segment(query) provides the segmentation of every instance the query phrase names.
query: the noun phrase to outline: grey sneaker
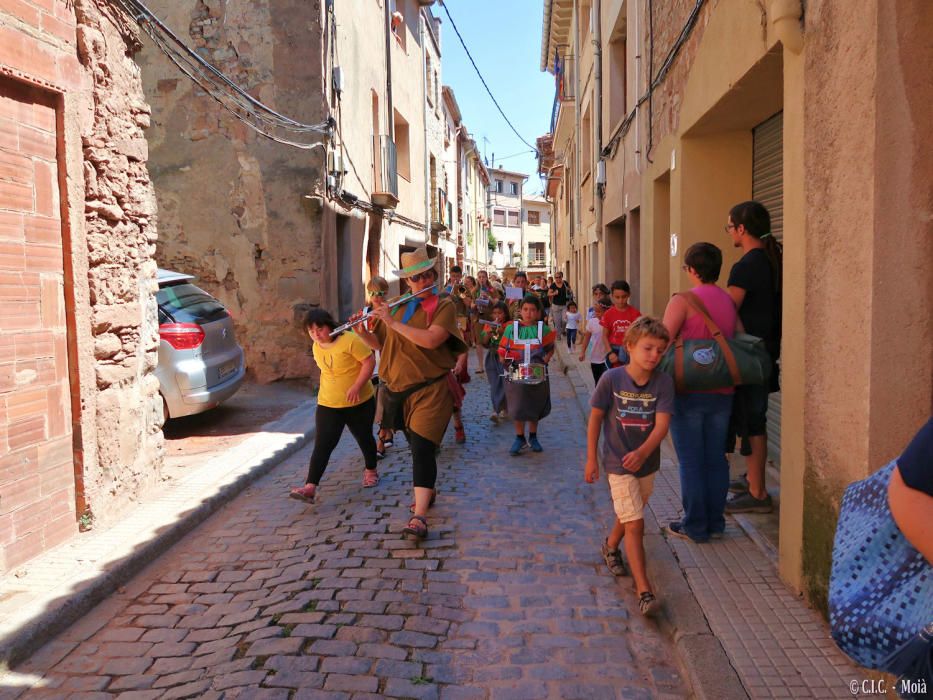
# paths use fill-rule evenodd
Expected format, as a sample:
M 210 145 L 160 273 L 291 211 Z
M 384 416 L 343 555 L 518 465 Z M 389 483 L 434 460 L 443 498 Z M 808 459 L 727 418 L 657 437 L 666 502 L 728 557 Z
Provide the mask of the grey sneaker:
M 619 549 L 610 550 L 606 541 L 604 540 L 601 549 L 601 553 L 608 568 L 614 576 L 627 576 L 627 571 Z
M 770 513 L 773 509 L 773 503 L 769 494 L 764 499 L 757 499 L 748 492 L 736 495 L 727 501 L 725 508 L 725 513 Z
M 741 493 L 748 492 L 749 488 L 749 485 L 746 474 L 743 474 L 738 477 L 730 481 L 728 491 L 734 493 Z

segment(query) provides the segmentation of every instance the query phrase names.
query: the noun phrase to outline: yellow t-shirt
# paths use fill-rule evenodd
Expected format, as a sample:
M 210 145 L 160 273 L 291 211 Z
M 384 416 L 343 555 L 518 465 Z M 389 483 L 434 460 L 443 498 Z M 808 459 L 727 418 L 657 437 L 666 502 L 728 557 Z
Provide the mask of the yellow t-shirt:
M 313 355 L 321 373 L 321 379 L 317 405 L 333 408 L 344 408 L 363 403 L 373 396 L 373 385 L 368 380 L 359 391 L 359 402 L 355 404 L 349 403 L 346 398 L 347 391 L 358 377 L 361 362 L 372 355 L 372 350 L 353 332 L 345 332 L 326 348 L 317 343 L 313 343 Z

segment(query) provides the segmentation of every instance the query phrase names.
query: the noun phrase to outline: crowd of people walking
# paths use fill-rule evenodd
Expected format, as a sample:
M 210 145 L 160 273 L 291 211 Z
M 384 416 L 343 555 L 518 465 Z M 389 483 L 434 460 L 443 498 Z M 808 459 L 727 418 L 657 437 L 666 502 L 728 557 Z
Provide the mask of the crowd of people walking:
M 402 430 L 411 450 L 413 485 L 412 514 L 403 531 L 419 539 L 428 536 L 428 511 L 436 498 L 437 454 L 449 423 L 454 422 L 456 443 L 465 442 L 467 430 L 459 410 L 471 375 L 468 365 L 471 354 L 475 357 L 474 375 L 486 375 L 493 424 L 512 423 L 515 437 L 507 450 L 511 456 L 546 450 L 539 427 L 551 412 L 549 365 L 560 341 L 590 367 L 596 386 L 591 402 L 584 480 L 597 481 L 600 470 L 606 471 L 615 511 L 612 526 L 601 548 L 607 566 L 614 575 L 632 574 L 642 612 L 650 615 L 659 605 L 648 581 L 643 544 L 644 512 L 660 462 L 660 444 L 669 432 L 679 461 L 683 517 L 666 525 L 670 534 L 699 544 L 723 536 L 726 512 L 765 511 L 773 507 L 765 486 L 767 392 L 776 387 L 776 365 L 780 343 L 780 249 L 770 235 L 769 212 L 758 202 L 744 202 L 729 211 L 725 225 L 728 242 L 744 251 L 724 286 L 719 286 L 723 254 L 715 243 L 696 243 L 686 251 L 682 265 L 692 289 L 672 296 L 661 318 L 646 317 L 630 303 L 632 290 L 625 279 L 592 286 L 589 307 L 583 312 L 573 289 L 558 270 L 552 279 L 519 271 L 504 279 L 481 270 L 475 278 L 454 265 L 441 285 L 435 259 L 423 248 L 404 254 L 395 275 L 407 285 L 410 293 L 394 301 L 386 300 L 388 283 L 376 277 L 368 284 L 369 306 L 352 319 L 353 329 L 342 331 L 330 315 L 321 309 L 309 312 L 306 323 L 321 376 L 317 415 L 317 437 L 305 485 L 291 490 L 291 497 L 313 503 L 330 456 L 346 426 L 355 437 L 364 457 L 362 487 L 378 485 L 377 463 Z M 713 344 L 731 342 L 739 332 L 756 335 L 767 350 L 760 375 L 768 383 L 748 384 L 727 367 L 719 385 L 693 385 L 689 365 L 719 351 Z M 748 475 L 730 484 L 727 455 L 737 443 L 747 457 Z M 707 346 L 691 350 L 685 366 L 683 348 L 698 342 Z M 730 487 L 738 493 L 727 502 Z M 727 344 L 720 351 L 731 357 Z

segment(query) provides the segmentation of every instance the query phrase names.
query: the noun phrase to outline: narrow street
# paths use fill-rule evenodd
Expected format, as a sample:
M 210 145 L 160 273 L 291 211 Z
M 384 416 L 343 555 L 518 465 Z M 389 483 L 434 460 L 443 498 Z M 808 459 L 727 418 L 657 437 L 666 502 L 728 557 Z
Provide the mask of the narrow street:
M 383 697 L 448 698 L 670 698 L 686 696 L 671 644 L 657 624 L 638 615 L 629 578 L 614 579 L 603 566 L 598 545 L 612 512 L 604 482 L 590 487 L 583 482 L 581 460 L 585 445 L 584 423 L 570 382 L 556 371 L 552 378 L 553 414 L 542 423 L 543 454 L 508 457 L 511 428 L 489 422 L 486 378 L 473 374 L 465 407 L 468 441 L 455 446 L 451 429 L 440 460 L 439 498 L 430 516 L 431 535 L 421 546 L 401 536 L 410 500 L 410 468 L 406 449 L 397 445 L 380 465 L 381 483 L 372 490 L 359 487 L 361 467 L 355 444 L 346 433 L 323 481 L 319 503 L 310 506 L 285 497 L 289 487 L 302 482 L 310 450 L 302 450 L 258 482 L 113 596 L 15 670 L 37 677 L 25 698 L 344 698 Z M 19 694 L 7 688 L 3 698 Z

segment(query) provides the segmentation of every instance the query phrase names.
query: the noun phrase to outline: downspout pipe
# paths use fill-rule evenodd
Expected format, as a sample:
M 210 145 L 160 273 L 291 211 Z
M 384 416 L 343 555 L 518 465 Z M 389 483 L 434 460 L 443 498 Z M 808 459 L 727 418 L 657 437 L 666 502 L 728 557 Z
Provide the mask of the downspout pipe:
M 425 221 L 425 244 L 429 246 L 431 238 L 431 214 L 430 197 L 431 193 L 430 170 L 430 163 L 428 143 L 428 132 L 427 69 L 427 40 L 425 29 L 426 18 L 418 11 L 420 40 L 423 52 L 422 61 L 423 112 L 424 175 L 425 182 L 424 191 Z
M 393 100 L 391 51 L 393 38 L 391 30 L 391 20 L 390 3 L 384 3 L 385 9 L 385 54 L 386 76 L 387 136 L 394 142 L 394 115 Z
M 594 118 L 596 134 L 595 133 L 593 160 L 595 167 L 594 177 L 596 197 L 595 206 L 595 216 L 596 236 L 598 243 L 603 241 L 603 203 L 606 186 L 605 182 L 599 183 L 600 176 L 605 180 L 605 162 L 601 154 L 603 137 L 603 95 L 602 62 L 601 9 L 601 0 L 595 0 L 593 7 L 594 83 L 595 93 L 595 109 Z M 607 256 L 603 250 L 603 254 L 600 258 L 604 267 Z M 600 279 L 606 279 L 605 270 L 600 270 Z

